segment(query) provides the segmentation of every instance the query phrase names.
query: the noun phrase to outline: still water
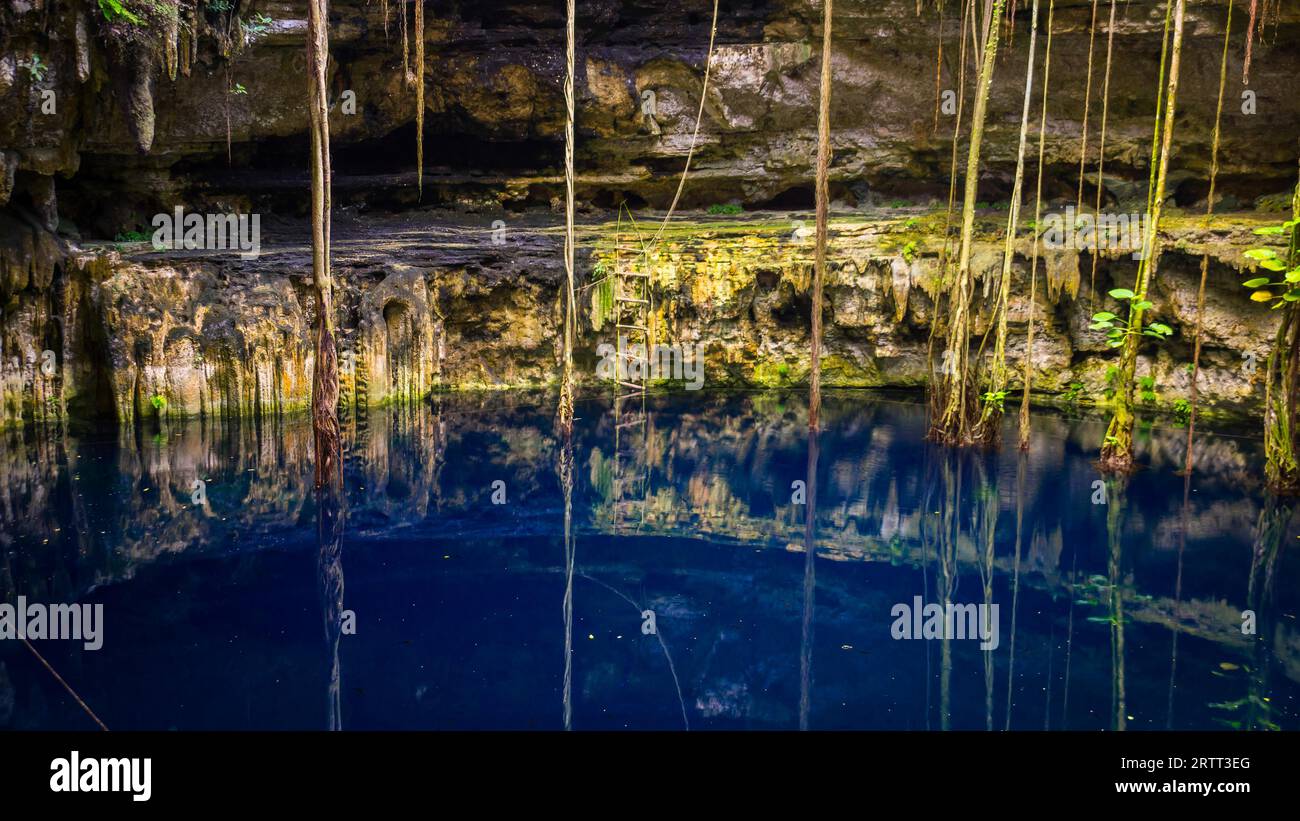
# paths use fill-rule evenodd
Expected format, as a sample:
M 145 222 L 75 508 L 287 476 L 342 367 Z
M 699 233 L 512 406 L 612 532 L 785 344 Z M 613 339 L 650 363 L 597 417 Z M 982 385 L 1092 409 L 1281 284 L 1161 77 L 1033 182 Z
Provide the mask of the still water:
M 552 397 L 528 394 L 440 397 L 424 405 L 347 419 L 342 535 L 318 529 L 308 426 L 301 418 L 221 427 L 197 422 L 98 432 L 27 431 L 0 436 L 0 600 L 103 604 L 103 647 L 47 639 L 31 645 L 110 729 L 688 728 L 1103 729 L 1300 727 L 1299 520 L 1292 505 L 1265 498 L 1259 443 L 1249 435 L 1198 436 L 1198 466 L 1184 504 L 1183 430 L 1157 425 L 1138 431 L 1144 469 L 1125 483 L 1101 483 L 1093 463 L 1101 422 L 1040 413 L 1029 452 L 955 453 L 926 446 L 924 406 L 905 399 L 846 391 L 827 395 L 823 431 L 811 448 L 803 395 L 691 393 L 623 404 L 596 397 L 580 403 L 571 445 L 555 434 Z M 0 641 L 0 728 L 91 729 L 92 719 L 22 641 Z M 975 605 L 993 642 L 933 619 L 932 638 L 906 638 L 930 604 Z

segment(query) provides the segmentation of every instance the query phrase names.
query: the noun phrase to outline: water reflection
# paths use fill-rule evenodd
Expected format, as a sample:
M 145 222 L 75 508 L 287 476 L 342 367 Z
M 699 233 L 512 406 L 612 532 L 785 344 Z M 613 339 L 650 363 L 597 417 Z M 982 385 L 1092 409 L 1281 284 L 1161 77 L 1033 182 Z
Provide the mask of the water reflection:
M 0 446 L 0 598 L 104 601 L 109 638 L 98 654 L 48 642 L 40 650 L 110 727 L 320 727 L 320 620 L 325 624 L 325 726 L 372 727 L 779 727 L 986 728 L 1296 727 L 1300 642 L 1296 629 L 1295 506 L 1262 497 L 1253 439 L 1208 435 L 1197 443 L 1197 468 L 1183 501 L 1183 431 L 1149 427 L 1140 439 L 1150 466 L 1095 502 L 1097 422 L 1042 416 L 1027 453 L 958 453 L 927 447 L 923 406 L 851 393 L 827 393 L 819 437 L 809 440 L 804 399 L 776 394 L 652 397 L 638 417 L 592 399 L 579 403 L 571 440 L 556 430 L 545 395 L 460 396 L 345 420 L 345 492 L 332 503 L 314 496 L 309 424 L 269 419 L 260 426 L 190 424 L 110 433 L 5 432 Z M 86 716 L 15 642 L 0 642 L 0 727 L 81 727 Z M 1003 636 L 993 649 L 962 638 L 894 641 L 890 609 L 917 596 L 940 605 L 1001 605 Z M 347 514 L 348 608 L 365 627 L 352 636 L 342 631 L 344 510 Z M 791 499 L 792 481 L 807 484 L 805 505 Z M 496 481 L 505 483 L 507 504 L 492 503 Z M 642 632 L 645 611 L 653 611 L 657 631 Z M 1256 632 L 1242 632 L 1247 609 Z

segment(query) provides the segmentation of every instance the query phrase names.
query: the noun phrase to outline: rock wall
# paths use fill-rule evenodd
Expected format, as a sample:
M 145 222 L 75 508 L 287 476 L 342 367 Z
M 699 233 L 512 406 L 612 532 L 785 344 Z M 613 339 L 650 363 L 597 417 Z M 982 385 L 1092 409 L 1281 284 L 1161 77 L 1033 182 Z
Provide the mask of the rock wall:
M 143 35 L 126 33 L 91 3 L 20 0 L 0 8 L 0 253 L 0 424 L 99 417 L 128 421 L 155 415 L 277 415 L 306 407 L 313 312 L 302 218 L 308 186 L 303 54 L 304 9 L 294 2 L 156 3 L 149 13 L 167 14 Z M 363 408 L 440 389 L 545 385 L 555 377 L 560 247 L 552 209 L 562 190 L 562 7 L 531 2 L 427 3 L 424 201 L 414 185 L 414 92 L 402 66 L 402 23 L 410 3 L 341 1 L 331 9 L 335 230 L 345 403 Z M 792 385 L 806 379 L 808 254 L 791 223 L 810 219 L 819 6 L 800 0 L 722 3 L 711 80 L 680 226 L 671 229 L 652 266 L 659 340 L 706 344 L 710 385 Z M 828 384 L 918 386 L 928 378 L 926 348 L 942 224 L 933 207 L 948 194 L 953 119 L 936 109 L 937 95 L 958 82 L 956 5 L 935 3 L 842 2 L 835 15 L 832 191 L 837 219 L 825 365 Z M 1266 351 L 1271 318 L 1240 293 L 1241 249 L 1295 179 L 1300 10 L 1288 5 L 1263 21 L 1245 101 L 1237 99 L 1244 24 L 1233 26 L 1219 184 L 1225 212 L 1254 204 L 1257 216 L 1227 219 L 1202 232 L 1177 211 L 1203 202 L 1223 27 L 1221 8 L 1193 3 L 1188 12 L 1165 258 L 1156 288 L 1157 317 L 1179 331 L 1172 342 L 1149 350 L 1141 368 L 1159 385 L 1150 404 L 1165 407 L 1184 394 L 1200 252 L 1212 253 L 1204 396 L 1221 407 L 1249 407 L 1259 399 L 1247 362 Z M 602 1 L 579 9 L 578 156 L 584 301 L 593 270 L 609 263 L 608 241 L 621 203 L 642 215 L 671 201 L 695 123 L 712 7 L 698 0 L 651 3 Z M 1086 200 L 1129 212 L 1144 194 L 1164 6 L 1151 0 L 1121 3 L 1107 135 L 1106 177 L 1085 183 Z M 1062 251 L 1045 255 L 1035 364 L 1040 392 L 1102 398 L 1110 352 L 1086 326 L 1094 300 L 1091 256 Z M 1075 201 L 1092 3 L 1059 0 L 1053 36 L 1044 191 L 1056 211 Z M 258 212 L 268 232 L 258 261 L 205 253 L 149 254 L 130 242 L 176 206 L 198 213 Z M 994 81 L 979 196 L 987 204 L 1006 200 L 1014 165 L 1029 7 L 1020 3 Z M 1019 359 L 1028 311 L 1024 249 L 1015 267 L 1011 358 Z M 1000 255 L 998 211 L 987 209 L 976 261 L 983 283 Z M 1106 258 L 1097 265 L 1097 291 L 1131 282 L 1131 260 Z M 589 381 L 608 333 L 584 328 L 580 362 Z M 749 216 L 716 222 L 699 209 L 725 203 Z M 1095 134 L 1101 59 L 1095 61 L 1092 121 Z
M 189 0 L 162 0 L 173 15 L 142 35 L 126 35 L 90 1 L 20 0 L 0 8 L 0 111 L 0 183 L 0 202 L 22 203 L 75 234 L 104 237 L 147 228 L 149 215 L 182 203 L 196 209 L 245 206 L 303 212 L 307 182 L 307 110 L 303 77 L 305 9 L 300 3 L 233 1 L 230 13 Z M 561 193 L 563 8 L 557 4 L 487 1 L 426 4 L 426 202 L 472 207 L 544 205 Z M 599 1 L 578 9 L 578 197 L 595 208 L 668 204 L 695 124 L 712 8 L 707 0 Z M 958 21 L 953 1 L 861 0 L 836 6 L 831 177 L 836 198 L 848 204 L 942 196 L 947 190 L 953 117 L 937 109 L 940 94 L 958 88 Z M 686 208 L 733 201 L 751 206 L 802 207 L 811 203 L 820 6 L 804 0 L 721 3 L 713 70 Z M 340 0 L 331 5 L 331 129 L 335 147 L 336 203 L 405 208 L 415 203 L 415 94 L 403 68 L 401 23 L 411 3 Z M 1220 191 L 1243 203 L 1293 184 L 1300 103 L 1291 86 L 1300 66 L 1300 7 L 1281 3 L 1259 28 L 1249 85 L 1241 86 L 1246 11 L 1241 10 L 1229 51 L 1230 88 L 1224 118 Z M 1108 124 L 1106 200 L 1125 206 L 1144 191 L 1165 8 L 1155 0 L 1130 0 L 1118 8 Z M 1225 14 L 1218 4 L 1188 4 L 1173 189 L 1181 203 L 1204 196 Z M 1087 83 L 1091 3 L 1087 0 L 1056 2 L 1046 147 L 1048 194 L 1074 191 Z M 981 199 L 991 202 L 1007 197 L 1014 167 L 1031 4 L 1022 3 L 1002 45 L 985 137 Z M 1104 35 L 1095 42 L 1091 153 L 1095 153 Z
M 85 249 L 71 255 L 44 289 L 29 289 L 2 326 L 14 356 L 4 366 L 4 422 L 12 424 L 56 416 L 108 416 L 124 422 L 162 416 L 273 417 L 307 407 L 315 304 L 309 284 L 309 247 L 301 225 L 286 225 L 265 239 L 258 259 L 207 251 L 152 252 L 145 243 Z M 341 218 L 335 223 L 335 268 L 343 405 L 358 411 L 443 390 L 536 387 L 552 384 L 560 370 L 560 232 L 549 220 L 507 227 L 451 222 L 446 214 L 383 220 Z M 808 370 L 812 241 L 799 228 L 805 215 L 766 214 L 750 219 L 674 221 L 644 265 L 652 283 L 651 327 L 654 343 L 704 351 L 704 385 L 714 387 L 804 385 Z M 941 212 L 836 217 L 832 222 L 823 381 L 830 386 L 922 386 L 933 376 L 927 353 L 941 249 L 934 235 Z M 1148 408 L 1168 410 L 1186 396 L 1201 257 L 1210 258 L 1201 382 L 1202 402 L 1224 410 L 1251 410 L 1263 396 L 1254 362 L 1264 362 L 1277 316 L 1247 299 L 1244 250 L 1263 241 L 1250 229 L 1271 222 L 1268 216 L 1236 216 L 1203 230 L 1195 219 L 1172 220 L 1162 235 L 1166 248 L 1152 295 L 1152 318 L 1174 328 L 1171 340 L 1144 344 L 1138 374 L 1156 380 Z M 1094 295 L 1091 255 L 1073 250 L 1042 249 L 1034 304 L 1034 390 L 1041 401 L 1101 402 L 1116 354 L 1088 324 L 1093 311 L 1117 307 L 1105 291 L 1130 283 L 1136 263 L 1126 254 L 1098 255 Z M 981 301 L 975 333 L 984 335 L 1001 263 L 1000 214 L 991 211 L 981 220 L 973 259 Z M 592 223 L 580 227 L 582 301 L 589 302 L 595 270 L 613 267 L 617 247 L 631 241 L 626 224 Z M 1021 238 L 1014 261 L 1008 354 L 1018 387 L 1030 310 L 1029 240 Z M 576 358 L 582 383 L 600 384 L 601 344 L 615 341 L 613 327 L 593 328 L 591 311 L 583 310 Z

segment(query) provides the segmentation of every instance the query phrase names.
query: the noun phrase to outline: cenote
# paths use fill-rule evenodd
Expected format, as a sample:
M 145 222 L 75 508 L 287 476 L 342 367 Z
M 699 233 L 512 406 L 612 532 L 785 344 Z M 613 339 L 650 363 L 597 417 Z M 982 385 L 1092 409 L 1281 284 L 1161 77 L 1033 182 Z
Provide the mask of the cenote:
M 1158 421 L 1138 426 L 1140 472 L 1100 504 L 1095 446 L 1103 420 L 1037 413 L 1029 450 L 954 450 L 926 443 L 926 407 L 911 397 L 860 391 L 827 391 L 811 475 L 806 395 L 796 392 L 654 394 L 616 410 L 604 395 L 584 395 L 575 408 L 567 551 L 563 437 L 556 434 L 553 393 L 461 394 L 345 418 L 340 537 L 321 539 L 306 418 L 228 425 L 192 421 L 48 436 L 10 432 L 1 451 L 4 598 L 103 604 L 104 647 L 88 652 L 77 642 L 39 641 L 40 652 L 111 729 L 613 729 L 809 728 L 1078 730 L 1297 727 L 1297 521 L 1292 503 L 1263 500 L 1257 437 L 1203 432 L 1186 508 L 1181 470 L 1185 430 Z M 9 728 L 87 729 L 88 716 L 20 643 L 0 642 L 0 720 Z M 926 601 L 1000 605 L 999 644 L 985 652 L 976 640 L 895 640 L 891 608 Z
M 922 730 L 876 748 L 890 792 L 988 795 L 987 768 L 951 766 L 972 737 L 1025 783 L 1090 799 L 1137 769 L 1123 761 L 1169 761 L 1168 791 L 1245 792 L 1282 758 L 1260 754 L 1250 773 L 1181 773 L 1173 757 L 1246 760 L 1270 735 L 1220 732 L 1200 750 L 1116 732 L 1300 730 L 1300 3 L 1280 0 L 17 0 L 0 4 L 0 729 L 27 732 L 11 746 L 15 784 L 63 792 L 44 771 L 157 758 L 159 799 L 239 767 L 234 794 L 317 792 L 321 775 L 365 760 L 371 775 L 332 779 L 370 795 L 423 784 L 389 767 L 444 749 L 418 733 L 217 735 L 166 731 L 656 730 L 672 754 L 536 755 L 598 784 L 588 764 L 626 761 L 629 773 L 679 754 L 679 730 Z M 533 796 L 494 737 L 459 760 Z M 787 761 L 828 756 L 761 755 L 794 784 Z

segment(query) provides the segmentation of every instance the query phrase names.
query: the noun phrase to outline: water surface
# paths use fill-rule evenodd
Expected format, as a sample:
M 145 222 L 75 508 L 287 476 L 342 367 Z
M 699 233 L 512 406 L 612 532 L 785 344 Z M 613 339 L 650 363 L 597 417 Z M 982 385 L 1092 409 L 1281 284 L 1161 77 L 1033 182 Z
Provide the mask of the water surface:
M 104 648 L 48 640 L 33 645 L 111 729 L 721 728 L 1045 729 L 1296 728 L 1300 667 L 1295 554 L 1300 525 L 1291 506 L 1265 498 L 1258 442 L 1248 436 L 1204 435 L 1185 509 L 1181 430 L 1156 425 L 1139 431 L 1143 470 L 1126 483 L 1094 484 L 1099 422 L 1038 414 L 1031 451 L 959 454 L 926 446 L 924 406 L 858 391 L 829 394 L 811 482 L 805 398 L 773 393 L 655 397 L 614 410 L 607 399 L 583 401 L 570 448 L 555 434 L 552 399 L 532 393 L 450 397 L 348 419 L 342 538 L 320 538 L 305 419 L 224 425 L 190 423 L 97 432 L 28 431 L 0 437 L 0 598 L 104 604 Z M 88 716 L 20 642 L 0 641 L 0 728 L 92 728 Z M 998 605 L 998 647 L 983 652 L 977 639 L 896 640 L 892 608 L 921 601 Z M 567 548 L 563 460 L 573 464 Z M 812 559 L 806 553 L 808 508 L 814 508 Z M 1254 634 L 1243 633 L 1243 611 L 1254 612 Z

